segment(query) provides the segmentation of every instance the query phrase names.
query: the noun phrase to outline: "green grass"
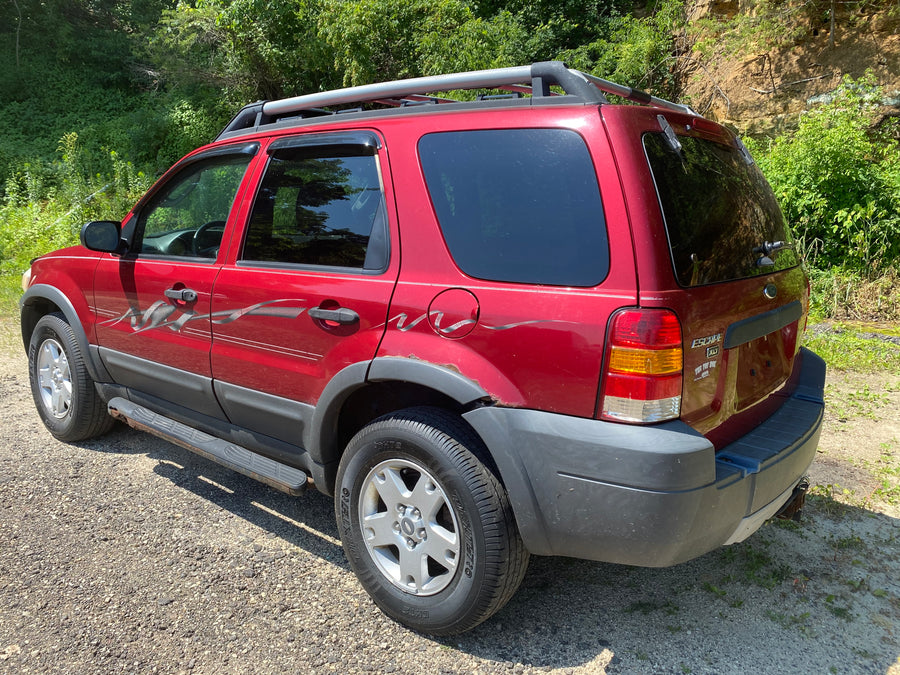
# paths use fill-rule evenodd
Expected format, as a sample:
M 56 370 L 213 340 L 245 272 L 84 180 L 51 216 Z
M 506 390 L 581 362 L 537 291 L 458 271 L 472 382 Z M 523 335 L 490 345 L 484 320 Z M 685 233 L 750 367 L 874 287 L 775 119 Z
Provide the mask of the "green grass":
M 809 624 L 811 616 L 811 612 L 805 612 L 795 615 L 768 610 L 766 613 L 769 619 L 785 630 L 794 631 L 805 636 L 809 637 L 813 636 L 812 628 Z
M 778 562 L 767 552 L 746 542 L 725 548 L 719 551 L 723 561 L 732 565 L 733 575 L 729 575 L 724 581 L 731 581 L 740 578 L 768 590 L 773 590 L 792 577 L 793 573 L 788 565 Z M 710 584 L 706 590 L 717 595 L 724 592 Z
M 900 345 L 859 334 L 875 332 L 870 330 L 859 330 L 847 324 L 838 324 L 825 331 L 808 331 L 803 338 L 803 344 L 824 359 L 830 368 L 863 373 L 883 373 L 900 375 Z
M 894 505 L 900 505 L 900 454 L 894 448 L 897 439 L 881 444 L 881 456 L 873 469 L 873 473 L 880 483 L 878 488 L 873 492 L 873 496 L 887 503 Z

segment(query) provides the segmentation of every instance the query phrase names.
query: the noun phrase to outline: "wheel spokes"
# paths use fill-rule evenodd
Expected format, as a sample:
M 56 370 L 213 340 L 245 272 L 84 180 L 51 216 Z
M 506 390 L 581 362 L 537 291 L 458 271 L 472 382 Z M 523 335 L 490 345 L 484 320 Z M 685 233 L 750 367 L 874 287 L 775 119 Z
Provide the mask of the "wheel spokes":
M 411 495 L 411 500 L 420 510 L 424 518 L 429 521 L 433 520 L 442 507 L 446 503 L 443 492 L 439 489 L 434 481 L 426 474 L 420 474 L 419 479 L 413 489 Z
M 410 495 L 409 491 L 404 482 L 399 469 L 395 467 L 386 467 L 379 473 L 375 474 L 372 481 L 373 486 L 389 510 L 404 502 Z
M 71 406 L 73 389 L 69 363 L 63 347 L 55 340 L 47 339 L 41 345 L 38 351 L 37 368 L 37 376 L 40 393 L 41 401 L 46 411 L 56 417 L 61 418 L 67 415 Z
M 367 543 L 373 547 L 379 547 L 397 545 L 398 541 L 398 536 L 393 527 L 395 520 L 390 511 L 385 511 L 366 516 L 363 519 L 362 526 Z
M 448 586 L 455 576 L 460 550 L 457 519 L 453 508 L 440 484 L 421 466 L 409 460 L 394 459 L 383 462 L 372 469 L 364 482 L 359 504 L 360 527 L 366 547 L 379 570 L 394 585 L 409 593 L 420 595 L 431 595 L 439 592 Z

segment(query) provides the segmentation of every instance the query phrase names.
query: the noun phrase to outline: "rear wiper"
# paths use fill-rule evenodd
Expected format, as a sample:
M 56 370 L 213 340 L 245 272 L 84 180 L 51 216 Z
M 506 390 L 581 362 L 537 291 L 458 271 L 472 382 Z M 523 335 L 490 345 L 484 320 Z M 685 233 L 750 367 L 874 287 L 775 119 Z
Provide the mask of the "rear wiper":
M 760 267 L 774 266 L 774 262 L 770 256 L 774 253 L 783 249 L 794 247 L 793 243 L 782 241 L 778 241 L 772 242 L 766 241 L 761 245 L 752 249 L 754 253 L 760 254 L 760 256 L 756 261 L 756 265 Z

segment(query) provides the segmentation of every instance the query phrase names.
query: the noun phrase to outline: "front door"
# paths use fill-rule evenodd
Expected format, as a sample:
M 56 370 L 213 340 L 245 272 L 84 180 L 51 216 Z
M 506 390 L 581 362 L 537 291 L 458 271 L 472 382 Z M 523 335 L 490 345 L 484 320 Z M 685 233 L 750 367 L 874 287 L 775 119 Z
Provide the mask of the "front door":
M 255 148 L 243 145 L 230 153 L 219 150 L 211 157 L 192 159 L 161 184 L 134 214 L 135 227 L 128 252 L 124 257 L 109 256 L 102 259 L 95 274 L 94 300 L 97 319 L 96 333 L 102 359 L 115 381 L 139 391 L 212 416 L 223 416 L 212 394 L 209 354 L 211 341 L 210 317 L 211 293 L 219 268 L 219 249 L 227 228 L 233 227 L 229 220 L 242 180 Z

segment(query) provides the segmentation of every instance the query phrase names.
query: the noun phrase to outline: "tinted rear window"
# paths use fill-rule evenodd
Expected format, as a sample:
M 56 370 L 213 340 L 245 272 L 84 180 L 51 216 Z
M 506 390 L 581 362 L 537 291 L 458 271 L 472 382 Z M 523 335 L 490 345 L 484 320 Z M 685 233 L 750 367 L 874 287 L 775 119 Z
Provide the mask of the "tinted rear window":
M 679 153 L 670 148 L 661 132 L 644 134 L 644 145 L 655 182 L 666 225 L 675 273 L 679 283 L 684 286 L 694 286 L 751 277 L 796 266 L 799 261 L 795 250 L 786 248 L 771 254 L 772 266 L 760 266 L 757 262 L 762 254 L 753 250 L 767 242 L 792 241 L 771 188 L 755 164 L 748 164 L 737 147 L 699 138 L 678 136 L 683 148 Z
M 447 245 L 455 262 L 464 273 L 481 279 L 539 284 L 589 287 L 600 283 L 607 274 L 609 262 L 607 235 L 597 179 L 590 156 L 581 136 L 571 130 L 549 129 L 514 129 L 435 133 L 424 136 L 419 143 L 419 153 L 430 195 Z

